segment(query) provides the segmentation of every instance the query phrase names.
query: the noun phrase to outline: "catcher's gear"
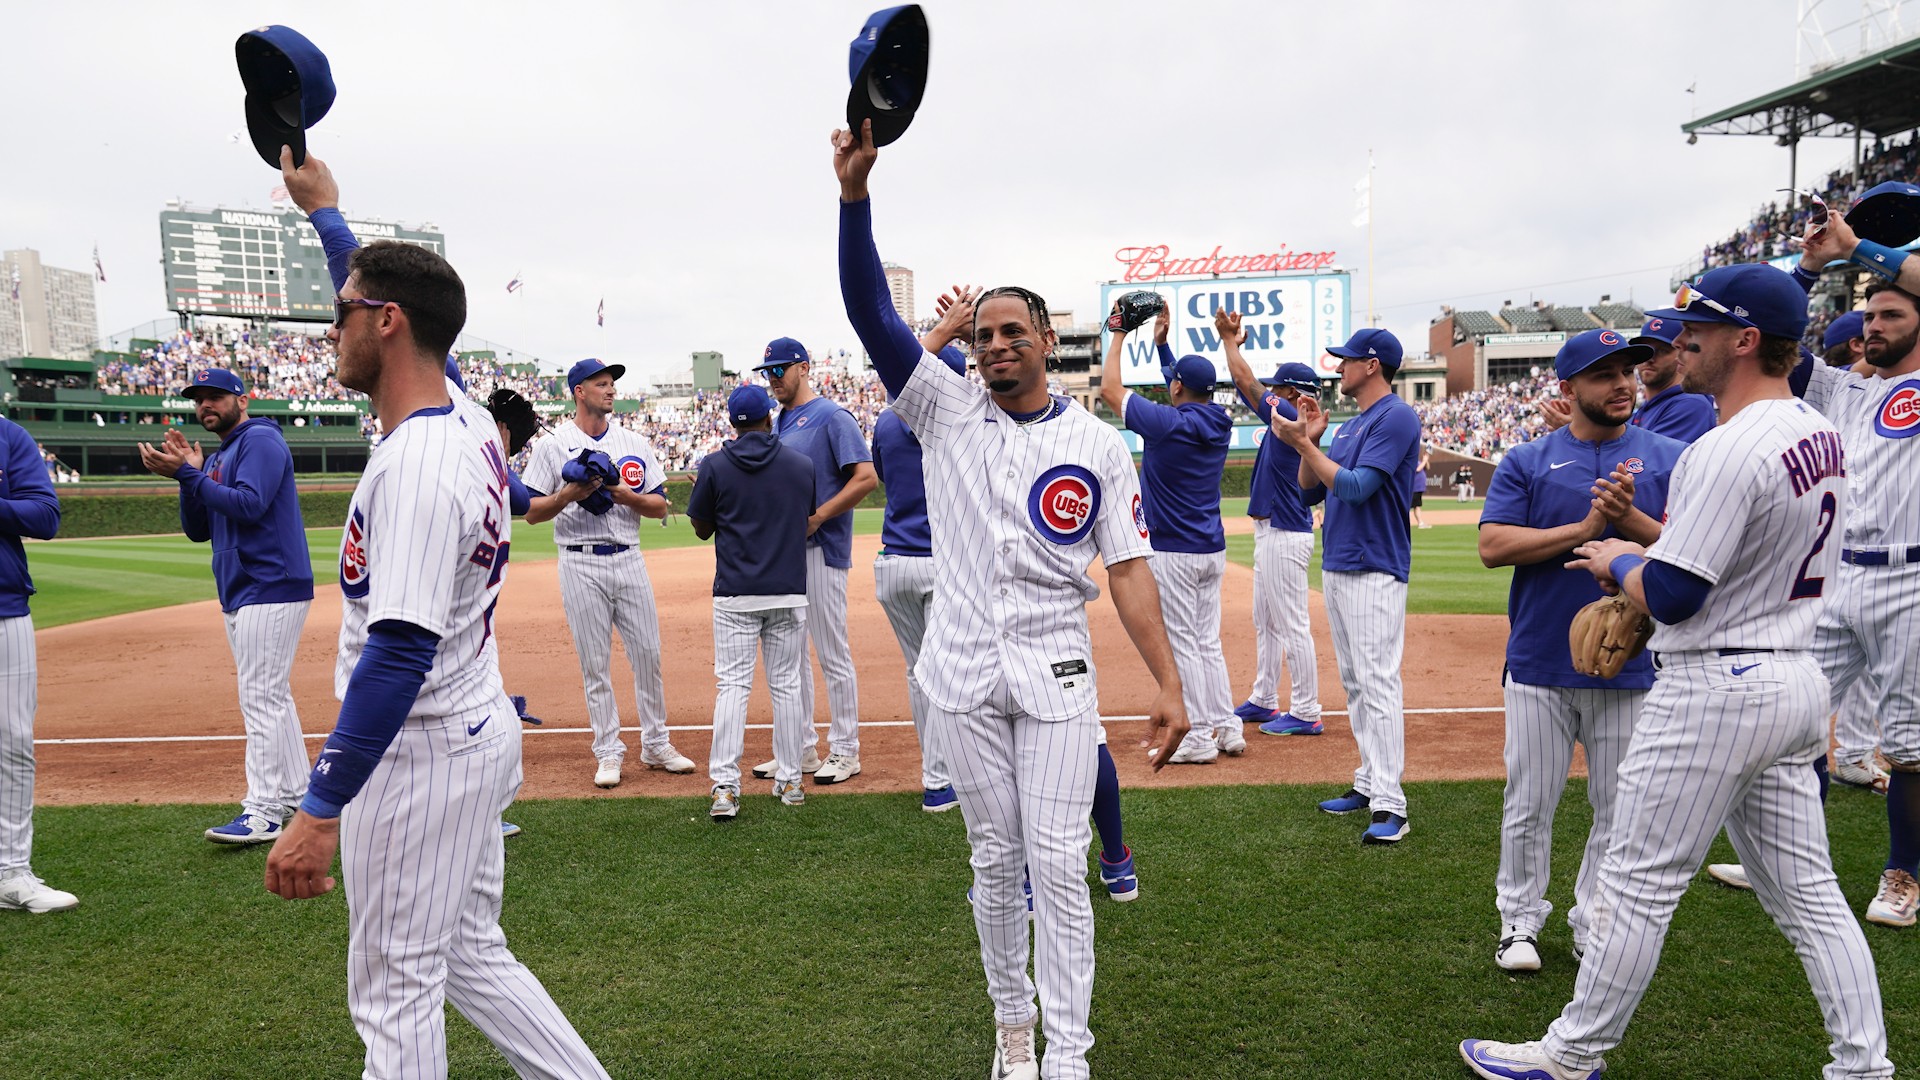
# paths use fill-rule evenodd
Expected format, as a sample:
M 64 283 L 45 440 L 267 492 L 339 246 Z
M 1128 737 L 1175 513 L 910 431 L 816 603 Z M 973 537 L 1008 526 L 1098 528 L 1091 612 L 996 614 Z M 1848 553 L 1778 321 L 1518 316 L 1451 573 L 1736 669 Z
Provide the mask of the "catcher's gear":
M 497 423 L 506 426 L 509 435 L 508 456 L 518 455 L 532 437 L 545 426 L 540 420 L 530 402 L 513 390 L 506 388 L 498 388 L 489 396 L 487 408 Z
M 1165 308 L 1165 300 L 1157 293 L 1142 290 L 1125 293 L 1117 299 L 1106 325 L 1108 330 L 1126 332 L 1131 332 L 1153 319 Z
M 1607 679 L 1616 678 L 1625 664 L 1642 651 L 1654 630 L 1653 620 L 1645 614 L 1635 611 L 1624 596 L 1603 597 L 1583 607 L 1574 616 L 1569 628 L 1569 643 L 1573 666 L 1581 674 Z

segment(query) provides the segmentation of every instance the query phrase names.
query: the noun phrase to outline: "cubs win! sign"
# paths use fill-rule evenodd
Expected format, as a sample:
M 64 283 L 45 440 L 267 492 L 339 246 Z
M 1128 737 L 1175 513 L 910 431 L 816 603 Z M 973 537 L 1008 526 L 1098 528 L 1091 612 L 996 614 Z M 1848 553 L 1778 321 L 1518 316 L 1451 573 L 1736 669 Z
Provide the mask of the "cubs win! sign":
M 1228 381 L 1225 352 L 1214 322 L 1215 310 L 1239 313 L 1245 338 L 1240 349 L 1258 376 L 1269 376 L 1280 363 L 1301 361 L 1328 378 L 1335 374 L 1325 350 L 1346 340 L 1352 331 L 1350 273 L 1342 269 L 1315 273 L 1259 277 L 1242 277 L 1154 283 L 1144 287 L 1164 297 L 1172 320 L 1168 344 L 1176 357 L 1191 353 L 1212 360 L 1221 383 Z M 1127 385 L 1163 385 L 1152 322 L 1127 335 L 1121 373 Z M 1139 283 L 1122 280 L 1102 284 L 1100 315 L 1103 320 L 1118 295 L 1143 288 Z

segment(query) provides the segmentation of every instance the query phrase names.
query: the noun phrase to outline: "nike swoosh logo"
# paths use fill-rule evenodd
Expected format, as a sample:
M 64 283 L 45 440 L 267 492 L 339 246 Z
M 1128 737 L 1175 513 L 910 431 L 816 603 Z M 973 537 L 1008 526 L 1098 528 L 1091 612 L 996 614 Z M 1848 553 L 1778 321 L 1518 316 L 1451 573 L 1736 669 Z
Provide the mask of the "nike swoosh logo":
M 1742 666 L 1734 666 L 1730 668 L 1733 675 L 1738 676 L 1759 666 L 1760 662 Z
M 466 730 L 469 736 L 476 735 L 491 719 L 490 715 L 477 724 L 470 727 Z
M 1571 460 L 1563 462 L 1550 464 L 1550 470 L 1556 470 L 1562 467 L 1574 464 L 1575 462 Z

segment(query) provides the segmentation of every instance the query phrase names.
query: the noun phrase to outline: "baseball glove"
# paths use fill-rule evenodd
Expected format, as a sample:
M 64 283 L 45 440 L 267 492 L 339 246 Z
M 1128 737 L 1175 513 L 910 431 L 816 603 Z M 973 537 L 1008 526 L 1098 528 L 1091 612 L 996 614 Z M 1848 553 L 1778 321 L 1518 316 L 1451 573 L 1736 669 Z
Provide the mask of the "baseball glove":
M 510 440 L 507 452 L 510 457 L 519 454 L 526 444 L 543 426 L 530 402 L 513 390 L 506 388 L 498 388 L 489 396 L 487 407 L 496 422 L 507 427 Z
M 1165 300 L 1156 293 L 1145 290 L 1128 292 L 1117 299 L 1107 322 L 1107 330 L 1131 332 L 1155 318 L 1165 307 Z
M 1616 595 L 1599 599 L 1583 607 L 1575 615 L 1569 628 L 1569 643 L 1573 666 L 1581 674 L 1607 679 L 1616 678 L 1627 662 L 1642 652 L 1655 627 L 1650 617 L 1634 610 L 1624 597 Z

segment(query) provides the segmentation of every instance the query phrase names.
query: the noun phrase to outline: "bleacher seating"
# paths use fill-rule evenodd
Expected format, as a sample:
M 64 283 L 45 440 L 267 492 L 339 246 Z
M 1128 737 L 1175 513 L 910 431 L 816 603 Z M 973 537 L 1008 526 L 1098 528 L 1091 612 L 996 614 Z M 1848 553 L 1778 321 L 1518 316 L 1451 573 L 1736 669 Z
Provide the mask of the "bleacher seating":
M 1596 328 L 1597 323 L 1586 311 L 1578 307 L 1556 305 L 1545 309 L 1545 316 L 1554 329 L 1571 333 L 1577 333 Z
M 1514 333 L 1548 332 L 1555 328 L 1541 311 L 1531 307 L 1503 307 L 1499 313 L 1500 319 L 1508 325 Z

